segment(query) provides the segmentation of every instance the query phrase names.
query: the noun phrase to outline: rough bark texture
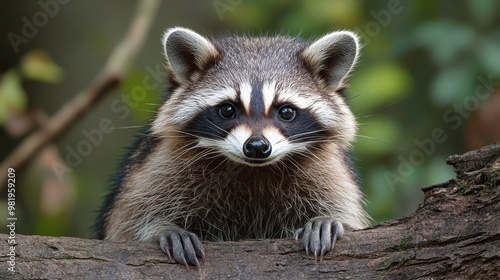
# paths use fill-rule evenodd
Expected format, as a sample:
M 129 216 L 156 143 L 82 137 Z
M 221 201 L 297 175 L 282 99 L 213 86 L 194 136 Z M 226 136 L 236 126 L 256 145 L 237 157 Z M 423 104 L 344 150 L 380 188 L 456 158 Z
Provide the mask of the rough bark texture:
M 365 230 L 347 233 L 337 244 L 333 253 L 328 255 L 321 263 L 315 263 L 312 257 L 306 257 L 301 245 L 292 240 L 257 240 L 236 242 L 204 243 L 208 261 L 199 270 L 171 263 L 156 244 L 128 243 L 114 243 L 65 237 L 17 236 L 16 274 L 11 274 L 6 268 L 8 247 L 6 235 L 1 235 L 0 256 L 1 263 L 0 278 L 17 279 L 137 279 L 223 279 L 227 278 L 256 279 L 294 279 L 298 278 L 353 279 L 500 279 L 500 186 L 500 143 L 491 146 L 459 156 L 451 156 L 448 160 L 457 173 L 457 178 L 442 184 L 424 188 L 425 201 L 415 213 L 407 217 L 387 222 Z

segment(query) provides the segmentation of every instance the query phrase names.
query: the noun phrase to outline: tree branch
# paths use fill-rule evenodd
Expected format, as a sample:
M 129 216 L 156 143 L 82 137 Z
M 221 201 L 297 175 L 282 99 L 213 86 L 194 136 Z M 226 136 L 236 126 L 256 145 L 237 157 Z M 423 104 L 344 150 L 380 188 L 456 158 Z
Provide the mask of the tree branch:
M 3 172 L 9 168 L 13 168 L 18 172 L 32 160 L 42 148 L 56 139 L 61 135 L 87 112 L 104 96 L 120 85 L 132 61 L 141 48 L 146 38 L 152 23 L 159 8 L 160 0 L 141 0 L 129 27 L 127 35 L 117 46 L 102 69 L 89 86 L 78 94 L 55 114 L 50 120 L 37 131 L 33 133 L 27 138 L 4 160 L 0 166 L 0 191 L 7 181 L 7 173 Z
M 208 261 L 198 270 L 170 262 L 156 244 L 132 243 L 120 243 L 64 237 L 16 236 L 16 274 L 13 275 L 2 266 L 0 276 L 45 279 L 158 279 L 173 278 L 178 279 L 213 278 L 272 279 L 320 278 L 353 279 L 414 279 L 418 278 L 441 279 L 497 279 L 500 274 L 500 205 L 500 143 L 458 156 L 451 156 L 448 160 L 458 174 L 457 178 L 442 184 L 424 188 L 425 201 L 415 213 L 407 217 L 383 223 L 374 227 L 359 231 L 346 233 L 344 237 L 338 241 L 333 254 L 328 254 L 321 263 L 315 263 L 312 256 L 306 257 L 301 245 L 292 240 L 254 240 L 235 242 L 203 243 Z M 5 264 L 10 258 L 5 253 L 10 251 L 6 241 L 0 244 L 0 261 Z M 4 241 L 8 235 L 0 235 Z

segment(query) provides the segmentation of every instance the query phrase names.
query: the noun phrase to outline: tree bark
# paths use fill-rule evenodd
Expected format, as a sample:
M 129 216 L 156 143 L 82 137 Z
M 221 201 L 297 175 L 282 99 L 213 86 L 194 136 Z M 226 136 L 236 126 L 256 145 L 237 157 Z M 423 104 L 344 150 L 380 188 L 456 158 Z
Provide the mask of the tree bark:
M 14 275 L 7 268 L 9 245 L 1 241 L 0 250 L 1 269 L 0 278 L 17 279 L 178 279 L 224 279 L 228 278 L 255 279 L 292 279 L 303 278 L 348 279 L 498 279 L 500 275 L 500 207 L 500 142 L 490 146 L 462 155 L 449 157 L 447 162 L 453 166 L 458 177 L 442 184 L 423 188 L 425 195 L 424 202 L 415 213 L 409 216 L 383 223 L 367 229 L 348 233 L 338 241 L 333 253 L 328 254 L 321 263 L 316 263 L 312 256 L 307 257 L 301 245 L 290 239 L 276 240 L 252 240 L 236 242 L 204 243 L 207 261 L 199 270 L 172 263 L 161 251 L 157 244 L 131 243 L 120 243 L 64 237 L 25 236 L 15 235 L 17 243 Z M 9 235 L 0 235 L 2 240 L 7 240 Z

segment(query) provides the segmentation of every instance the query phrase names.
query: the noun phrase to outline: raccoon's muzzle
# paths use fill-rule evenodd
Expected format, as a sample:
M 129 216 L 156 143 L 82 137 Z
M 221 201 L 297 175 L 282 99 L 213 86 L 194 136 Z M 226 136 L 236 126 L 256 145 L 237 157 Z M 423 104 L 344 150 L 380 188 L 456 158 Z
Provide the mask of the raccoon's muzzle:
M 262 135 L 253 135 L 248 138 L 245 142 L 243 146 L 243 152 L 246 157 L 250 159 L 264 159 L 269 157 L 272 151 L 272 146 L 268 139 Z

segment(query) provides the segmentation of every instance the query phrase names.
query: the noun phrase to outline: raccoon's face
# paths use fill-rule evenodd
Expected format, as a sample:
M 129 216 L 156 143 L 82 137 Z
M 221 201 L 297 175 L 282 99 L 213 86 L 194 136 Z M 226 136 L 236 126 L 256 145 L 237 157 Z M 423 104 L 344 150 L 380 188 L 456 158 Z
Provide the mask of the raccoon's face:
M 287 37 L 267 37 L 263 38 L 235 37 L 218 40 L 209 40 L 192 31 L 181 28 L 167 30 L 164 41 L 170 79 L 176 87 L 169 99 L 161 108 L 153 124 L 153 131 L 161 135 L 168 135 L 173 131 L 181 133 L 196 142 L 196 147 L 206 148 L 239 163 L 255 166 L 262 166 L 272 164 L 292 155 L 311 157 L 311 153 L 326 145 L 336 145 L 343 149 L 349 146 L 355 136 L 356 122 L 341 93 L 344 81 L 356 60 L 358 53 L 358 38 L 348 31 L 331 33 L 311 44 Z

